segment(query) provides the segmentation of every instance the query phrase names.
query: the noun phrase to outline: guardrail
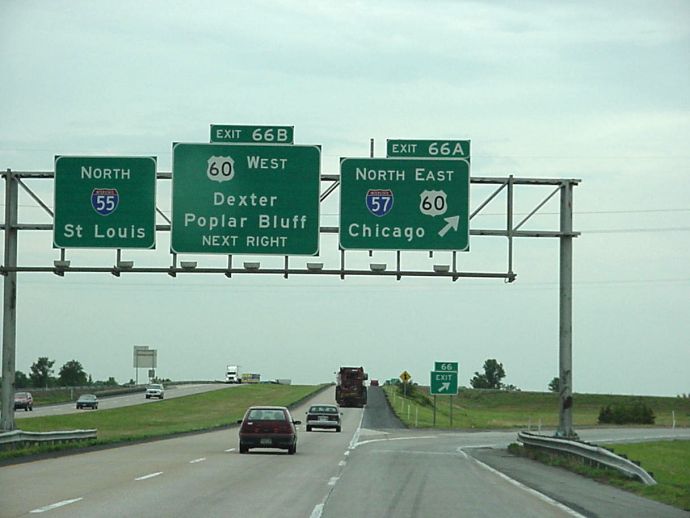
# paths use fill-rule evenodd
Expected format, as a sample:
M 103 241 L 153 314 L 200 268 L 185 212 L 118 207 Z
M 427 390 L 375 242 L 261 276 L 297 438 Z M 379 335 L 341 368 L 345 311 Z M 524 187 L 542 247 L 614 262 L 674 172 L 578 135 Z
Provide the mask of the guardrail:
M 548 449 L 577 456 L 588 460 L 617 470 L 630 478 L 637 478 L 647 485 L 653 485 L 657 483 L 649 473 L 637 464 L 608 450 L 598 446 L 578 441 L 535 434 L 528 432 L 518 432 L 518 441 L 529 447 Z
M 57 431 L 49 432 L 27 432 L 20 430 L 15 430 L 10 432 L 0 433 L 0 450 L 19 447 L 26 445 L 53 443 L 60 443 L 78 441 L 89 439 L 95 439 L 97 436 L 97 429 L 92 429 L 88 430 Z

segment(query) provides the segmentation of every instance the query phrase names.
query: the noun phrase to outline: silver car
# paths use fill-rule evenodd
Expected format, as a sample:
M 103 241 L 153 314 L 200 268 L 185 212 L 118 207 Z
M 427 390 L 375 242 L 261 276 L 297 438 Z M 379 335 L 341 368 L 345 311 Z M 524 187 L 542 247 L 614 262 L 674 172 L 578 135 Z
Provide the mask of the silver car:
M 164 399 L 164 388 L 162 384 L 151 384 L 147 386 L 145 395 L 146 399 L 153 398 L 157 398 Z
M 306 431 L 309 432 L 314 428 L 333 429 L 337 432 L 341 432 L 341 418 L 342 414 L 336 405 L 328 404 L 313 404 L 306 413 Z

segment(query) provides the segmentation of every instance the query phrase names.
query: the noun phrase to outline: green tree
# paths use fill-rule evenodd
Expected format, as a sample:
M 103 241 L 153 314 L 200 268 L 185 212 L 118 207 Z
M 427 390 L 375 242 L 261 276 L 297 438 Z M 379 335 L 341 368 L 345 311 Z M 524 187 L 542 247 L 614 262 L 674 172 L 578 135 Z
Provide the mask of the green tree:
M 70 360 L 63 365 L 59 371 L 58 382 L 60 386 L 85 386 L 87 383 L 87 376 L 80 362 L 76 360 Z
M 15 387 L 18 388 L 26 388 L 30 386 L 30 381 L 27 375 L 21 371 L 17 370 L 15 373 Z
M 116 381 L 114 377 L 109 377 L 107 381 L 98 380 L 93 383 L 96 386 L 118 386 L 118 382 Z
M 503 386 L 501 381 L 505 376 L 505 372 L 502 364 L 498 363 L 496 359 L 487 359 L 483 364 L 484 373 L 475 372 L 474 377 L 469 381 L 473 388 L 488 389 L 499 389 Z
M 559 377 L 555 377 L 549 382 L 548 387 L 549 391 L 554 392 L 559 392 L 560 388 L 560 381 Z
M 32 386 L 37 388 L 48 387 L 48 386 L 52 380 L 53 366 L 55 362 L 54 360 L 49 360 L 48 357 L 39 357 L 37 361 L 33 363 L 30 369 L 31 370 L 30 377 Z

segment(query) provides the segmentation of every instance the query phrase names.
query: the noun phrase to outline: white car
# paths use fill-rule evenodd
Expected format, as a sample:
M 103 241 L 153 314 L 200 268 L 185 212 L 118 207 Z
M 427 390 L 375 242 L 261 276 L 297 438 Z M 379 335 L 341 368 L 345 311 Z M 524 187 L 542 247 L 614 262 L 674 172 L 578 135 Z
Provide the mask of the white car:
M 147 386 L 145 394 L 146 399 L 155 398 L 164 399 L 164 388 L 162 384 L 151 384 Z

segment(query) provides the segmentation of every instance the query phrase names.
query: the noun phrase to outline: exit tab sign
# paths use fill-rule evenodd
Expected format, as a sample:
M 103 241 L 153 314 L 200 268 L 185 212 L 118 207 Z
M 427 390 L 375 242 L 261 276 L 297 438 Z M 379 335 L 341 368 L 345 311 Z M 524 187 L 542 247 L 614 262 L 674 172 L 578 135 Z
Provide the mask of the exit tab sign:
M 261 125 L 257 126 L 249 125 L 211 125 L 211 143 L 240 143 L 247 144 L 251 143 L 262 144 L 294 144 L 294 126 L 267 126 Z
M 390 158 L 459 158 L 470 159 L 470 140 L 411 140 L 387 139 L 387 157 Z
M 435 366 L 434 371 L 452 372 L 458 372 L 458 362 L 435 362 Z

